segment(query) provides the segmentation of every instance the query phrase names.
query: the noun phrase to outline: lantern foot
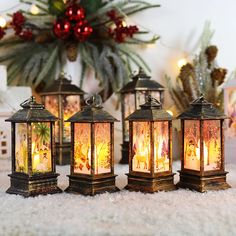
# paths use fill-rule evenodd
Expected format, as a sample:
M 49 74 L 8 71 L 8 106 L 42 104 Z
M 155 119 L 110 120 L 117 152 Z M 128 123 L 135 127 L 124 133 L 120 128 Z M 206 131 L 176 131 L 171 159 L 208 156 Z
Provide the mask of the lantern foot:
M 71 145 L 70 143 L 58 144 L 56 142 L 56 164 L 59 165 L 69 165 L 70 163 L 71 149 Z
M 126 141 L 122 144 L 121 145 L 121 151 L 122 157 L 119 163 L 122 164 L 129 164 L 129 143 L 130 142 Z
M 172 173 L 164 176 L 152 177 L 147 177 L 135 176 L 130 174 L 126 174 L 128 177 L 128 185 L 124 188 L 130 191 L 139 191 L 147 193 L 154 193 L 160 191 L 169 191 L 176 190 L 177 188 L 174 184 L 174 174 Z
M 93 195 L 102 193 L 107 192 L 116 192 L 120 190 L 115 186 L 115 181 L 116 175 L 109 176 L 95 177 L 94 178 L 90 177 L 85 177 L 68 175 L 69 179 L 69 186 L 65 191 L 65 192 L 70 193 L 86 195 L 90 195 L 93 196 Z
M 31 197 L 36 196 L 42 194 L 42 195 L 60 193 L 63 191 L 57 186 L 57 178 L 59 174 L 50 173 L 41 175 L 40 174 L 36 174 L 32 176 L 22 173 L 15 173 L 8 175 L 10 176 L 11 184 L 10 188 L 6 191 L 6 193 L 13 194 L 17 194 L 21 195 L 25 197 Z
M 182 188 L 193 190 L 200 192 L 205 192 L 209 190 L 224 190 L 232 187 L 226 182 L 226 174 L 229 172 L 210 173 L 203 176 L 198 175 L 191 173 L 187 173 L 183 171 L 179 171 L 180 175 L 180 180 L 178 184 L 177 183 L 177 187 Z

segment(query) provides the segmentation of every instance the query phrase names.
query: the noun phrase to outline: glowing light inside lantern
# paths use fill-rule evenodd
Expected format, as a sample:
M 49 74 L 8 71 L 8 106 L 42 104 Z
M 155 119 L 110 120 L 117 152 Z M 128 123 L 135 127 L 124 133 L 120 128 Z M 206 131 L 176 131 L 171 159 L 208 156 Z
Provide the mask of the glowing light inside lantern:
M 32 123 L 32 148 L 31 152 L 32 158 L 32 169 L 34 173 L 39 173 L 48 172 L 52 171 L 51 154 L 51 134 L 50 123 L 48 122 L 43 122 L 39 123 Z
M 177 64 L 178 68 L 183 68 L 181 67 L 187 64 L 187 60 L 184 58 L 180 59 L 177 61 Z
M 27 133 L 27 124 L 23 123 L 16 123 L 16 125 L 15 129 L 16 129 L 15 133 L 16 137 L 15 142 L 15 171 L 18 172 L 22 172 L 27 173 L 28 171 L 28 152 Z
M 92 151 L 91 142 L 91 123 L 76 123 L 74 131 L 75 136 L 74 139 L 74 172 L 84 174 L 91 174 L 91 155 Z M 111 153 L 110 127 L 110 123 L 96 123 L 94 129 L 95 138 L 94 149 L 94 174 L 111 173 L 111 167 L 110 163 L 111 157 L 110 153 Z
M 159 172 L 168 171 L 169 169 L 169 131 L 168 122 L 166 121 L 164 122 L 154 122 L 154 168 L 155 172 Z
M 0 16 L 0 27 L 2 28 L 6 27 L 7 21 L 6 23 L 6 19 L 2 16 Z
M 39 14 L 40 11 L 38 7 L 34 4 L 32 4 L 30 10 L 31 14 L 35 15 Z
M 150 122 L 133 122 L 133 132 L 132 153 L 133 156 L 132 159 L 132 169 L 133 171 L 144 172 L 150 172 Z

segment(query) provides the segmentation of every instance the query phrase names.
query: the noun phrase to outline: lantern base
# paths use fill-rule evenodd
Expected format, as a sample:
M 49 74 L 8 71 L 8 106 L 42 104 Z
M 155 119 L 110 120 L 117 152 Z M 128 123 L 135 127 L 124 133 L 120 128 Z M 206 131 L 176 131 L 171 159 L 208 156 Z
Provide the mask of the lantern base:
M 56 142 L 56 164 L 59 165 L 68 165 L 70 164 L 71 152 L 71 143 L 57 144 Z
M 147 193 L 152 193 L 160 191 L 168 191 L 175 190 L 177 189 L 175 185 L 174 184 L 174 175 L 176 175 L 172 173 L 163 176 L 153 177 L 147 177 L 135 176 L 131 174 L 126 174 L 128 177 L 128 185 L 124 188 L 130 191 L 139 191 Z
M 44 195 L 49 194 L 61 193 L 62 191 L 57 185 L 57 177 L 60 175 L 55 173 L 40 174 L 36 174 L 32 176 L 22 173 L 15 173 L 8 175 L 10 176 L 11 186 L 6 192 L 10 194 L 18 194 L 23 196 L 26 197 L 36 196 L 42 194 Z
M 93 195 L 102 193 L 107 192 L 116 192 L 120 190 L 115 186 L 115 181 L 116 175 L 114 175 L 106 177 L 93 177 L 95 178 L 89 177 L 85 177 L 68 175 L 69 179 L 69 186 L 65 191 L 65 192 L 78 194 L 89 195 L 93 196 Z
M 122 157 L 119 163 L 122 164 L 129 164 L 129 141 L 125 141 L 122 145 L 121 143 L 121 151 Z
M 188 189 L 195 190 L 199 192 L 205 192 L 209 190 L 222 190 L 227 189 L 231 187 L 226 181 L 226 174 L 229 172 L 214 173 L 204 174 L 206 175 L 202 176 L 190 173 L 187 173 L 183 171 L 179 171 L 180 175 L 180 180 L 177 184 L 177 187 L 182 188 Z

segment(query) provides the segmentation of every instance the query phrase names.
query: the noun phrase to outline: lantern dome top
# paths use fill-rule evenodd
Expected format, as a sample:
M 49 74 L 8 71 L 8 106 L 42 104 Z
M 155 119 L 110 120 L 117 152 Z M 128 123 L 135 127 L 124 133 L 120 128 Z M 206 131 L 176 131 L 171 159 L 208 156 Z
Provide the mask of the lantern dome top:
M 107 112 L 102 109 L 103 108 L 101 104 L 102 102 L 101 97 L 98 95 L 94 96 L 92 96 L 88 99 L 86 101 L 87 106 L 82 107 L 82 110 L 78 112 L 66 121 L 69 122 L 73 122 L 71 123 L 80 122 L 88 123 L 99 122 L 111 122 L 109 123 L 119 121 Z
M 226 115 L 213 106 L 213 104 L 209 102 L 205 99 L 203 95 L 202 95 L 189 104 L 192 105 L 184 112 L 177 117 L 179 119 L 221 119 L 226 119 L 227 117 Z
M 137 74 L 133 76 L 131 81 L 126 84 L 120 91 L 120 93 L 124 93 L 131 92 L 147 90 L 154 91 L 163 91 L 164 89 L 164 87 L 160 84 L 154 80 L 151 80 L 151 76 L 149 76 L 144 72 L 142 68 L 140 68 L 138 74 Z
M 61 73 L 58 79 L 54 81 L 52 85 L 45 89 L 44 91 L 39 94 L 42 95 L 65 95 L 82 95 L 85 93 L 82 89 L 75 85 L 71 83 L 71 80 L 70 80 L 65 77 L 65 73 Z
M 126 118 L 126 120 L 133 121 L 155 121 L 172 120 L 172 116 L 162 108 L 162 104 L 156 99 L 149 95 L 145 103 L 141 105 L 140 106 L 141 109 L 139 109 L 134 112 Z
M 24 109 L 21 109 L 14 114 L 8 119 L 5 121 L 14 122 L 36 122 L 51 121 L 55 121 L 58 119 L 53 115 L 43 107 L 45 106 L 36 102 L 35 97 L 32 96 L 32 97 L 20 104 L 20 106 Z

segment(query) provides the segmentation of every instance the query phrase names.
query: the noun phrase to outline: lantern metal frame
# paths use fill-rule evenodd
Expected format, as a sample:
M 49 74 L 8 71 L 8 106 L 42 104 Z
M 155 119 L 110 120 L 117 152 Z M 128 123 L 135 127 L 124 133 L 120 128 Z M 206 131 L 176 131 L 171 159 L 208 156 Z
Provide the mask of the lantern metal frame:
M 55 166 L 55 139 L 54 132 L 55 122 L 57 118 L 44 108 L 45 107 L 41 104 L 36 103 L 35 99 L 36 98 L 32 97 L 21 104 L 22 109 L 15 113 L 14 115 L 5 121 L 11 122 L 12 138 L 12 174 L 9 175 L 11 182 L 11 186 L 6 192 L 10 194 L 17 194 L 22 195 L 25 197 L 35 196 L 41 194 L 48 194 L 61 193 L 62 191 L 57 185 L 57 177 L 60 175 L 56 173 Z M 32 146 L 32 122 L 49 122 L 50 124 L 51 155 L 51 165 L 52 171 L 43 173 L 33 173 L 32 168 L 32 156 L 31 152 Z M 23 123 L 27 125 L 27 138 L 28 160 L 28 173 L 18 172 L 16 171 L 16 167 L 15 144 L 16 140 L 15 127 L 17 123 Z
M 223 128 L 224 121 L 227 117 L 210 103 L 206 101 L 203 95 L 202 95 L 191 103 L 190 102 L 191 107 L 187 110 L 178 116 L 177 118 L 181 120 L 181 144 L 181 148 L 182 152 L 181 157 L 181 170 L 179 171 L 180 175 L 180 180 L 177 184 L 177 187 L 182 188 L 186 188 L 198 191 L 203 192 L 210 190 L 221 190 L 230 188 L 230 185 L 226 181 L 226 176 L 228 172 L 225 171 L 225 166 L 224 143 L 224 126 Z M 204 140 L 203 135 L 203 122 L 212 120 L 220 120 L 220 132 L 221 154 L 221 165 L 220 169 L 216 170 L 204 170 L 204 161 L 203 144 Z M 199 129 L 200 137 L 200 170 L 185 169 L 184 164 L 184 139 L 185 121 L 187 120 L 198 120 L 200 123 Z
M 140 105 L 141 109 L 137 110 L 126 118 L 129 122 L 129 134 L 130 138 L 129 149 L 129 173 L 127 174 L 128 178 L 128 184 L 125 188 L 132 191 L 139 191 L 147 193 L 153 193 L 159 191 L 168 191 L 177 189 L 174 183 L 174 173 L 172 173 L 172 116 L 164 110 L 163 110 L 160 102 L 150 96 L 148 96 L 146 103 L 142 105 Z M 139 172 L 132 169 L 132 163 L 133 153 L 132 149 L 133 137 L 133 122 L 149 122 L 151 152 L 150 159 L 150 173 Z M 154 153 L 154 122 L 168 122 L 168 131 L 169 141 L 168 145 L 169 161 L 169 170 L 161 172 L 155 172 L 154 167 L 154 160 L 155 162 Z
M 151 76 L 149 76 L 144 72 L 142 68 L 140 68 L 138 74 L 137 74 L 133 76 L 131 81 L 126 84 L 120 91 L 121 97 L 121 102 L 122 124 L 122 136 L 123 142 L 121 146 L 122 157 L 120 161 L 120 164 L 128 164 L 129 162 L 129 143 L 130 142 L 125 139 L 125 108 L 126 107 L 125 100 L 125 96 L 129 94 L 133 94 L 134 96 L 134 111 L 138 109 L 140 107 L 137 103 L 138 92 L 144 92 L 146 96 L 151 95 L 152 92 L 158 92 L 160 96 L 160 101 L 163 105 L 164 97 L 164 87 L 160 84 L 154 80 L 151 79 Z
M 71 149 L 71 160 L 69 180 L 69 187 L 65 191 L 69 193 L 74 193 L 86 195 L 94 195 L 99 193 L 108 192 L 115 192 L 120 190 L 115 186 L 115 179 L 117 175 L 114 174 L 114 122 L 119 121 L 102 109 L 103 107 L 95 101 L 95 97 L 90 98 L 86 101 L 89 105 L 82 107 L 82 110 L 66 121 L 71 123 L 71 138 L 72 142 Z M 74 156 L 74 142 L 75 138 L 74 129 L 76 123 L 86 123 L 90 124 L 91 130 L 90 128 L 91 146 L 91 174 L 87 174 L 77 173 L 74 172 L 75 161 Z M 96 123 L 110 123 L 110 164 L 111 170 L 109 173 L 105 173 L 95 174 L 94 150 L 95 144 L 95 130 L 94 128 Z
M 80 98 L 80 107 L 82 106 L 83 102 L 83 97 L 85 93 L 84 91 L 75 85 L 70 82 L 72 81 L 66 78 L 64 73 L 61 73 L 59 77 L 52 85 L 47 88 L 42 92 L 40 94 L 42 101 L 42 102 L 45 106 L 45 98 L 48 97 L 53 96 L 57 96 L 58 106 L 59 130 L 59 134 L 58 141 L 56 141 L 56 156 L 57 158 L 56 163 L 59 165 L 63 165 L 70 164 L 70 158 L 71 142 L 67 142 L 63 141 L 64 136 L 63 132 L 64 126 L 65 119 L 64 121 L 64 116 L 63 97 L 66 96 L 79 96 Z

